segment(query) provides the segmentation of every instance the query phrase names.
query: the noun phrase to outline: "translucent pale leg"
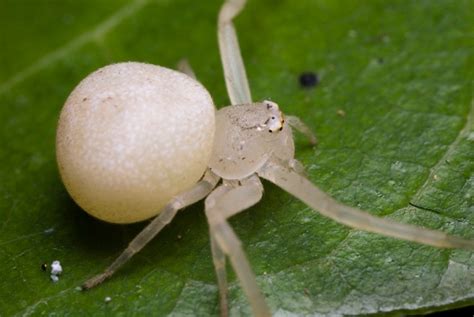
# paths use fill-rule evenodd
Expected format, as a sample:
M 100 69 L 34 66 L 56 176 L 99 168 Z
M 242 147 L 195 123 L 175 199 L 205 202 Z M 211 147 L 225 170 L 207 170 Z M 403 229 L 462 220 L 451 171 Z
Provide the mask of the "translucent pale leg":
M 185 74 L 194 79 L 196 79 L 196 76 L 192 68 L 187 59 L 183 58 L 178 62 L 177 67 L 178 71 L 179 71 Z
M 218 182 L 219 178 L 211 172 L 207 171 L 202 180 L 189 190 L 175 197 L 166 205 L 161 213 L 151 222 L 131 241 L 129 245 L 117 259 L 102 273 L 93 277 L 85 282 L 82 286 L 82 290 L 86 290 L 96 286 L 111 276 L 136 253 L 139 251 L 169 223 L 172 221 L 178 210 L 195 203 L 208 195 Z
M 306 171 L 302 163 L 297 160 L 293 158 L 289 160 L 288 165 L 290 168 L 298 174 L 304 177 L 306 176 Z
M 309 140 L 312 145 L 314 145 L 318 142 L 316 136 L 308 126 L 299 118 L 295 116 L 291 116 L 285 115 L 285 119 L 290 126 L 305 135 Z
M 219 246 L 217 242 L 213 237 L 213 234 L 211 234 L 211 247 L 212 255 L 218 283 L 219 290 L 220 308 L 221 316 L 224 317 L 228 316 L 228 302 L 227 298 L 228 290 L 227 277 L 226 266 L 226 262 L 225 255 L 223 251 Z
M 419 227 L 412 225 L 399 223 L 393 220 L 377 217 L 358 209 L 341 204 L 325 193 L 305 178 L 295 172 L 273 162 L 268 162 L 257 174 L 272 182 L 301 200 L 309 206 L 324 215 L 336 221 L 353 228 L 363 230 L 401 239 L 411 241 L 442 248 L 461 248 L 474 250 L 474 241 L 472 241 L 449 235 L 442 232 Z
M 227 281 L 226 260 L 224 252 L 215 239 L 215 235 L 212 230 L 212 226 L 210 226 L 210 235 L 212 256 L 218 284 L 219 292 L 219 301 L 220 317 L 228 317 L 228 286 Z M 212 195 L 218 197 L 223 195 L 234 187 L 224 180 L 224 184 L 215 189 L 208 199 L 212 199 Z M 206 205 L 208 204 L 208 200 L 206 198 Z
M 220 249 L 228 256 L 237 275 L 244 292 L 249 300 L 254 316 L 271 316 L 270 311 L 260 291 L 256 282 L 255 276 L 251 269 L 245 254 L 242 249 L 240 241 L 228 223 L 226 219 L 237 213 L 246 209 L 258 202 L 261 198 L 263 190 L 262 184 L 256 176 L 253 176 L 248 179 L 241 181 L 241 186 L 235 187 L 225 184 L 217 188 L 206 200 L 206 214 L 209 222 L 211 235 Z M 227 290 L 220 289 L 220 294 L 226 294 Z M 225 286 L 224 282 L 220 281 L 219 287 Z M 220 311 L 223 316 L 228 313 Z M 221 307 L 225 306 L 221 303 Z
M 246 104 L 251 103 L 251 96 L 247 77 L 241 54 L 239 45 L 235 29 L 232 20 L 243 8 L 245 6 L 246 0 L 227 0 L 220 9 L 218 20 L 218 39 L 221 59 L 223 66 L 226 85 L 230 100 L 232 105 L 239 104 Z

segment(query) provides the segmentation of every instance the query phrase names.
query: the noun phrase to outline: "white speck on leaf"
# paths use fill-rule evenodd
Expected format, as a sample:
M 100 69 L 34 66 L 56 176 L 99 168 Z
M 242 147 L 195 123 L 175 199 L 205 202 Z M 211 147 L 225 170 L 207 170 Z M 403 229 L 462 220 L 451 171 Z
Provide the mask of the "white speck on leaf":
M 61 261 L 56 260 L 52 262 L 51 267 L 51 274 L 54 275 L 59 275 L 61 274 L 63 270 L 61 265 L 60 262 Z
M 55 228 L 53 227 L 46 229 L 42 232 L 45 234 L 50 234 L 54 232 L 55 230 Z

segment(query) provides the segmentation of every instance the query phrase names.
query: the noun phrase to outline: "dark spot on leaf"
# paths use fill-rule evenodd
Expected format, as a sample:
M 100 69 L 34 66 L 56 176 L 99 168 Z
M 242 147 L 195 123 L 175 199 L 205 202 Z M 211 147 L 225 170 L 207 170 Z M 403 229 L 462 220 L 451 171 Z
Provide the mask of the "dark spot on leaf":
M 319 78 L 317 74 L 313 72 L 303 72 L 299 77 L 299 82 L 302 88 L 312 88 L 318 85 L 319 81 Z

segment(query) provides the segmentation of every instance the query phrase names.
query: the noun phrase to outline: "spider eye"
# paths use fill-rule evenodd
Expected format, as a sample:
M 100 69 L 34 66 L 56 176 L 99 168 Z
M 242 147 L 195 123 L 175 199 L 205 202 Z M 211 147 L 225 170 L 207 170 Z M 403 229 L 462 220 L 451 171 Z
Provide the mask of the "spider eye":
M 266 107 L 267 110 L 278 109 L 278 105 L 277 104 L 273 102 L 268 100 L 264 100 L 263 103 Z
M 283 116 L 279 109 L 278 105 L 271 101 L 265 100 L 264 99 L 263 104 L 266 108 L 266 112 L 268 116 L 265 122 L 265 124 L 269 130 L 270 133 L 281 131 L 281 129 L 283 125 Z
M 283 120 L 274 116 L 273 116 L 266 120 L 269 131 L 269 132 L 273 133 L 274 132 L 281 131 L 283 128 Z

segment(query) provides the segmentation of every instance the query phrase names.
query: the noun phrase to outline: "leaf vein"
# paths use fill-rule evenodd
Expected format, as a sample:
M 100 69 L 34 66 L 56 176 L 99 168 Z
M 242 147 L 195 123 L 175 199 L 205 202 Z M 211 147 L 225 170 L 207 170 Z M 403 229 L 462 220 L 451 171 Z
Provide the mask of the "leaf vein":
M 107 19 L 92 29 L 80 35 L 65 45 L 47 54 L 28 67 L 19 72 L 1 85 L 0 86 L 0 95 L 5 93 L 19 83 L 53 63 L 63 58 L 76 49 L 81 47 L 90 41 L 99 39 L 115 27 L 124 20 L 137 12 L 147 4 L 149 0 L 136 0 L 124 6 L 114 13 Z

